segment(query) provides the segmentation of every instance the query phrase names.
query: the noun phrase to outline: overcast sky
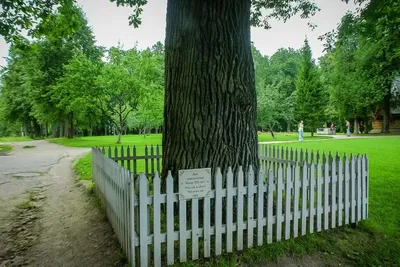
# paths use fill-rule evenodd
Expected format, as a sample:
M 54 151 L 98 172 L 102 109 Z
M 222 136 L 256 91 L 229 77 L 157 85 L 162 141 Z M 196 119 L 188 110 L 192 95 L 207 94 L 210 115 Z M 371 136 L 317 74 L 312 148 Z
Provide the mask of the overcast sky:
M 127 49 L 132 47 L 137 42 L 139 48 L 145 48 L 150 46 L 159 41 L 164 42 L 165 37 L 166 15 L 166 0 L 149 0 L 142 15 L 142 24 L 138 30 L 128 25 L 128 17 L 133 11 L 129 8 L 117 7 L 115 3 L 112 3 L 108 0 L 77 0 L 78 4 L 82 7 L 87 16 L 89 24 L 93 29 L 97 41 L 97 45 L 108 47 L 115 46 L 120 42 Z M 272 21 L 272 29 L 266 30 L 259 28 L 251 28 L 252 40 L 255 44 L 262 54 L 270 56 L 282 47 L 291 47 L 297 49 L 302 46 L 305 36 L 308 37 L 313 53 L 314 58 L 318 58 L 322 55 L 323 43 L 317 39 L 321 35 L 335 28 L 346 11 L 356 9 L 354 4 L 346 4 L 339 0 L 315 0 L 322 10 L 310 20 L 319 26 L 312 31 L 307 24 L 307 20 L 302 20 L 298 16 L 291 19 L 285 23 L 278 21 Z M 4 66 L 5 62 L 4 57 L 8 55 L 8 46 L 0 35 L 0 65 Z

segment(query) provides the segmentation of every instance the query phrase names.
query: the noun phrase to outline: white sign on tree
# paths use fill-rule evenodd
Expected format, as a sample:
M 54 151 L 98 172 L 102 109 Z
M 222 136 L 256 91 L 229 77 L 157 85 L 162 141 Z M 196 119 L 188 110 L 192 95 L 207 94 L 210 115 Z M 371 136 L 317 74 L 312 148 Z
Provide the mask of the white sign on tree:
M 211 168 L 206 168 L 202 169 L 197 169 L 179 170 L 179 199 L 184 199 L 203 198 L 210 195 L 209 194 L 211 191 Z

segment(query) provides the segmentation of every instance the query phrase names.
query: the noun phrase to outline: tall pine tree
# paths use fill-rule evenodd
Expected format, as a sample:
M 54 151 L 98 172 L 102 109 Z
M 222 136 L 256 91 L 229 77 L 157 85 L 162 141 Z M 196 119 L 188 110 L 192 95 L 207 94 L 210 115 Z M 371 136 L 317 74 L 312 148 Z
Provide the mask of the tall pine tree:
M 296 83 L 297 99 L 297 116 L 299 121 L 303 120 L 306 128 L 310 129 L 312 137 L 317 127 L 321 124 L 323 118 L 325 101 L 326 95 L 321 84 L 319 72 L 312 57 L 312 53 L 307 39 L 305 39 L 303 48 L 302 49 L 302 65 L 298 74 Z

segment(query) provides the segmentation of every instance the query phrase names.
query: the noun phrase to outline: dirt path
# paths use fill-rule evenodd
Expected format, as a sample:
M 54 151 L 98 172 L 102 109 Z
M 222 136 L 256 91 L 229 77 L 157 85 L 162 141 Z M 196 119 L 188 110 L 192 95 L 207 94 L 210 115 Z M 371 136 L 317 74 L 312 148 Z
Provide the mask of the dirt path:
M 85 188 L 73 179 L 71 164 L 73 159 L 90 150 L 83 148 L 68 148 L 48 143 L 44 140 L 12 144 L 15 148 L 10 156 L 0 156 L 0 266 L 121 266 L 118 243 L 105 217 L 99 210 L 94 198 L 88 195 Z M 32 148 L 22 148 L 27 145 L 36 147 Z

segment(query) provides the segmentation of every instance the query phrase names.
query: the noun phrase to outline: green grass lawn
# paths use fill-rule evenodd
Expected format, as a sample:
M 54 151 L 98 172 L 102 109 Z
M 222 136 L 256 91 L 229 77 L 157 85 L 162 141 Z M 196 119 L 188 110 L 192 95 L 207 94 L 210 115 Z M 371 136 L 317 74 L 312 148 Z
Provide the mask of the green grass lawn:
M 21 137 L 0 137 L 0 142 L 16 142 L 29 141 L 33 140 L 29 137 L 25 136 Z
M 8 145 L 0 145 L 0 153 L 6 153 L 11 151 L 12 149 L 12 147 Z
M 338 140 L 326 140 L 322 142 L 297 142 L 280 144 L 289 147 L 346 153 L 367 154 L 369 158 L 370 183 L 369 200 L 369 218 L 355 228 L 348 226 L 289 240 L 231 254 L 211 258 L 210 260 L 184 264 L 183 266 L 235 266 L 238 262 L 251 265 L 259 264 L 263 265 L 283 255 L 296 256 L 310 254 L 320 255 L 321 254 L 339 258 L 353 265 L 360 266 L 400 266 L 400 137 L 390 137 L 388 138 L 350 139 Z M 72 146 L 106 146 L 115 144 L 116 137 L 85 137 L 71 140 L 63 139 L 55 139 L 51 142 Z M 146 139 L 141 136 L 123 136 L 123 145 L 131 145 L 136 144 L 138 148 L 138 154 L 142 154 L 140 146 L 161 143 L 161 135 L 150 135 Z M 91 158 L 90 154 L 79 160 L 75 168 L 82 179 L 91 180 Z M 297 140 L 297 134 L 286 135 L 281 134 L 276 137 L 280 141 Z M 271 141 L 272 139 L 268 133 L 259 136 L 259 141 Z
M 145 137 L 142 135 L 126 135 L 122 136 L 122 144 L 116 144 L 117 136 L 90 136 L 70 139 L 64 138 L 48 139 L 50 143 L 55 143 L 66 146 L 75 147 L 93 147 L 97 146 L 104 147 L 112 146 L 112 147 L 121 145 L 125 146 L 130 145 L 128 146 L 136 145 L 137 147 L 141 146 L 150 145 L 161 145 L 162 141 L 162 134 L 152 134 Z M 298 133 L 275 133 L 275 139 L 272 138 L 271 134 L 267 133 L 263 133 L 258 135 L 258 142 L 273 141 L 289 141 L 298 139 Z M 304 133 L 304 140 L 309 140 L 330 139 L 330 136 L 317 136 L 311 137 L 311 133 Z

